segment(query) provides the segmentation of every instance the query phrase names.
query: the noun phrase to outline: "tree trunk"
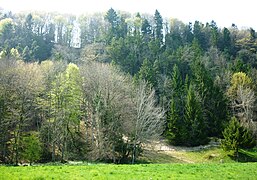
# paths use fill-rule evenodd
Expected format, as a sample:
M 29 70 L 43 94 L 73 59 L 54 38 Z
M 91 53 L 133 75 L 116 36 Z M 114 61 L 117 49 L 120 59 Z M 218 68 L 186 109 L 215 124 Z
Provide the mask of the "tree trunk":
M 18 136 L 17 138 L 18 134 L 18 132 L 16 136 L 15 137 L 15 142 L 14 143 L 15 147 L 14 145 L 15 149 L 15 165 L 18 165 L 18 154 L 19 156 L 18 147 Z
M 64 155 L 65 147 L 65 143 L 63 143 L 62 147 L 61 158 L 61 162 L 64 163 L 65 162 L 64 159 Z
M 64 158 L 65 159 L 64 155 L 65 157 L 65 152 L 67 149 L 66 148 L 67 140 L 68 132 L 67 134 L 68 130 L 68 123 L 65 130 L 64 128 L 65 133 L 64 131 L 64 136 L 62 145 L 62 149 L 61 162 L 64 163 L 65 162 Z
M 113 152 L 113 163 L 115 164 L 116 163 L 115 150 L 115 146 L 113 144 L 112 152 L 113 150 L 112 154 Z
M 6 142 L 4 140 L 3 149 L 3 162 L 6 163 Z
M 132 164 L 134 164 L 136 160 L 136 142 L 134 142 L 133 146 L 132 159 Z
M 238 163 L 239 157 L 239 150 L 237 146 L 236 151 L 236 159 Z
M 52 160 L 54 163 L 55 159 L 55 144 L 53 140 L 52 145 Z
M 20 121 L 19 121 L 17 133 L 15 137 L 15 165 L 18 165 L 19 159 L 19 153 L 20 139 L 21 127 L 22 121 L 23 123 L 23 118 L 21 114 L 20 117 Z M 22 106 L 22 110 L 23 112 L 23 108 Z

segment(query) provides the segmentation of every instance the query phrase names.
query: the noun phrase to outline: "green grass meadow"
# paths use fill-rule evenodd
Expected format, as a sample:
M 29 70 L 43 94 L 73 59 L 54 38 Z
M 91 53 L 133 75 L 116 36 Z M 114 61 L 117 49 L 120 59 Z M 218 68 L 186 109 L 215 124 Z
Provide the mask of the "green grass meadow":
M 0 180 L 13 179 L 136 179 L 134 180 L 143 179 L 257 179 L 257 163 L 203 163 L 201 164 L 149 164 L 127 165 L 96 164 L 92 165 L 77 165 L 39 166 L 14 167 L 12 166 L 0 166 Z

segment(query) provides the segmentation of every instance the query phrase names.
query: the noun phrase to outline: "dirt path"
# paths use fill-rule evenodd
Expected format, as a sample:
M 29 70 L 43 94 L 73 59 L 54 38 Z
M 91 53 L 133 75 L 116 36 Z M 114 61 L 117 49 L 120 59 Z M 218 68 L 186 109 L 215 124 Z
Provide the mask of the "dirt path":
M 150 147 L 157 151 L 181 151 L 185 152 L 190 151 L 198 151 L 211 148 L 214 147 L 216 147 L 220 145 L 220 143 L 218 142 L 211 141 L 210 143 L 206 145 L 202 145 L 194 147 L 177 146 L 169 145 L 165 140 L 161 140 L 159 141 L 153 141 L 146 146 Z
M 213 141 L 206 145 L 204 145 L 193 147 L 189 147 L 177 146 L 169 145 L 165 140 L 162 140 L 158 141 L 154 141 L 144 146 L 145 149 L 151 150 L 171 156 L 183 162 L 188 163 L 195 163 L 195 161 L 186 158 L 184 154 L 187 152 L 191 152 L 198 151 L 215 147 L 219 146 L 219 143 L 217 142 L 213 142 Z

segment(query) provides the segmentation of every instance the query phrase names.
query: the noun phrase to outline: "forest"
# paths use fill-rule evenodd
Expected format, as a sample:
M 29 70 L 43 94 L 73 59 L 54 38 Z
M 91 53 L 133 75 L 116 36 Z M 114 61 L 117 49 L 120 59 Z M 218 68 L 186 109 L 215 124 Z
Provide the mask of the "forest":
M 198 21 L 185 23 L 177 19 L 163 17 L 157 9 L 153 14 L 131 14 L 110 8 L 106 13 L 85 14 L 80 16 L 68 14 L 37 12 L 12 13 L 0 11 L 0 163 L 9 164 L 58 161 L 65 162 L 69 160 L 85 160 L 116 163 L 135 163 L 143 150 L 144 145 L 154 140 L 165 139 L 172 145 L 189 147 L 207 144 L 211 138 L 221 139 L 221 146 L 226 151 L 233 151 L 234 156 L 238 156 L 238 150 L 256 147 L 257 135 L 256 103 L 257 81 L 257 34 L 253 28 L 239 30 L 235 23 L 228 27 L 219 27 L 214 21 L 203 23 Z

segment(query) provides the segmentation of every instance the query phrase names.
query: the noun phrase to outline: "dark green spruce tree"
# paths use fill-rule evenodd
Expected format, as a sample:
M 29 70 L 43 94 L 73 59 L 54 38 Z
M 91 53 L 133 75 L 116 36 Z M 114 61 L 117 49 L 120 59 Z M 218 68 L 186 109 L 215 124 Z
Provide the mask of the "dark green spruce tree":
M 105 39 L 107 44 L 110 44 L 113 38 L 119 39 L 120 38 L 124 38 L 127 34 L 127 23 L 126 23 L 124 18 L 119 16 L 113 8 L 112 8 L 108 10 L 107 13 L 104 18 L 109 24 L 108 30 L 107 30 Z
M 209 72 L 199 60 L 196 60 L 191 66 L 191 68 L 193 72 L 193 81 L 195 85 L 195 87 L 200 97 L 201 101 L 201 108 L 203 112 L 203 119 L 206 129 L 208 133 L 208 136 L 211 136 L 220 137 L 222 134 L 224 124 L 227 122 L 228 108 L 227 104 L 226 99 L 224 95 L 218 86 L 214 84 L 214 82 Z
M 197 96 L 193 87 L 192 83 L 190 83 L 188 88 L 187 90 L 187 94 L 185 100 L 185 113 L 184 118 L 186 130 L 186 134 L 185 138 L 184 145 L 189 146 L 195 146 L 207 143 L 208 139 L 205 125 L 203 121 L 203 114 L 200 102 Z
M 143 62 L 143 63 L 138 73 L 139 73 L 139 78 L 144 80 L 148 82 L 147 83 L 151 86 L 155 88 L 156 86 L 157 88 L 157 81 L 156 76 L 157 78 L 156 74 L 157 75 L 152 64 L 151 63 L 148 59 L 145 59 Z
M 143 19 L 141 29 L 141 31 L 144 41 L 148 43 L 152 38 L 152 28 L 147 19 Z
M 156 10 L 154 16 L 155 25 L 154 29 L 155 39 L 158 43 L 160 47 L 161 46 L 163 42 L 163 20 L 161 15 L 158 10 Z
M 110 8 L 105 16 L 105 20 L 109 23 L 108 31 L 106 33 L 106 38 L 107 44 L 110 44 L 112 39 L 112 38 L 116 37 L 116 38 L 118 37 L 119 25 L 119 18 L 116 12 L 112 7 L 111 10 Z
M 230 122 L 223 132 L 224 139 L 222 141 L 222 148 L 226 151 L 231 151 L 236 158 L 238 158 L 239 154 L 239 149 L 242 148 L 251 148 L 255 146 L 256 145 L 256 141 L 254 140 L 252 132 L 241 125 L 240 126 L 240 122 L 234 117 L 233 116 Z
M 172 93 L 171 100 L 169 110 L 167 114 L 167 128 L 166 135 L 171 144 L 177 145 L 181 145 L 185 143 L 184 142 L 186 134 L 186 127 L 184 121 L 183 113 L 184 99 L 184 88 L 180 72 L 178 66 L 175 64 L 173 68 L 172 78 L 171 85 L 172 90 L 171 95 Z

